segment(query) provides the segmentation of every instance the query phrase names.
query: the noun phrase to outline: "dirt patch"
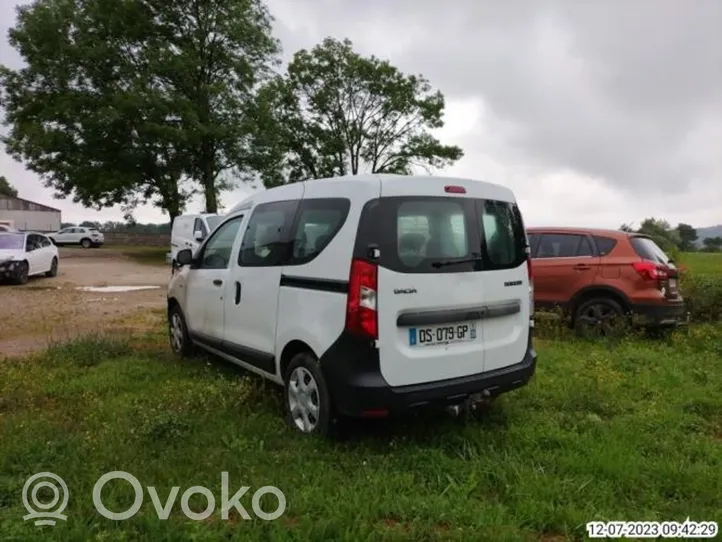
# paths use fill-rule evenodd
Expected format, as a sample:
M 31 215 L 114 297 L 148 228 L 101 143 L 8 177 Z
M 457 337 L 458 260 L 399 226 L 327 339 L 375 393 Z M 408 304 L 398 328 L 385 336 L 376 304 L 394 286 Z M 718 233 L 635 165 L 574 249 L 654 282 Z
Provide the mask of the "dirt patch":
M 171 270 L 163 266 L 141 264 L 111 250 L 61 249 L 58 276 L 51 279 L 43 277 L 33 278 L 26 285 L 20 286 L 0 284 L 0 306 L 3 310 L 0 322 L 0 357 L 20 355 L 34 350 L 46 348 L 50 343 L 74 337 L 91 331 L 96 332 L 106 331 L 115 327 L 121 322 L 125 324 L 137 314 L 156 313 L 165 306 L 167 284 Z M 157 289 L 123 292 L 89 292 L 76 289 L 84 286 L 161 286 Z

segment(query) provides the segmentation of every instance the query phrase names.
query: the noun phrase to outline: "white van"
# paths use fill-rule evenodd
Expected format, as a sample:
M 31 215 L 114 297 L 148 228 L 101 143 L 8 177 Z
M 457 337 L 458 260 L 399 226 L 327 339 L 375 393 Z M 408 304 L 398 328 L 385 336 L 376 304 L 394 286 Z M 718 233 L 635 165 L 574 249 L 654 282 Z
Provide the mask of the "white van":
M 535 372 L 536 354 L 532 346 L 533 311 L 530 255 L 523 222 L 512 192 L 505 187 L 480 181 L 424 176 L 364 175 L 293 183 L 255 194 L 234 208 L 196 252 L 181 250 L 176 257 L 181 269 L 171 279 L 168 294 L 168 315 L 171 349 L 184 356 L 196 345 L 285 387 L 285 405 L 290 425 L 303 432 L 328 433 L 339 416 L 382 417 L 429 405 L 457 407 L 482 398 L 487 400 L 527 383 Z
M 192 214 L 177 216 L 173 223 L 171 234 L 171 251 L 167 257 L 171 262 L 175 262 L 177 251 L 188 248 L 195 252 L 199 245 L 221 221 L 223 217 L 213 213 L 204 213 L 202 214 Z

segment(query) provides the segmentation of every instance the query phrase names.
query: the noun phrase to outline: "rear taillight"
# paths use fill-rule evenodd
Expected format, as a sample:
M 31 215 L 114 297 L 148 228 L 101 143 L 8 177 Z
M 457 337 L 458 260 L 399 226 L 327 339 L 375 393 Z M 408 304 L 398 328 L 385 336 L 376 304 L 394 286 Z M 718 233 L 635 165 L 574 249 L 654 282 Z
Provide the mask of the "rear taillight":
M 346 329 L 353 333 L 376 339 L 378 338 L 377 302 L 377 265 L 362 260 L 354 259 L 351 266 L 346 316 Z
M 640 261 L 632 263 L 635 270 L 644 280 L 657 281 L 666 280 L 668 277 L 668 269 L 661 265 L 648 261 Z

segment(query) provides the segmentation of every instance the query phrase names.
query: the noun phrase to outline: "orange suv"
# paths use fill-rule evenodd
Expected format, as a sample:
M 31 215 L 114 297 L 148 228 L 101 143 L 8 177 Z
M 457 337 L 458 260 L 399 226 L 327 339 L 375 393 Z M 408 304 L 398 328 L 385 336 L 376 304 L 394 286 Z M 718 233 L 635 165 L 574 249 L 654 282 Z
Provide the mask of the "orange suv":
M 679 274 L 676 265 L 652 239 L 644 235 L 611 230 L 556 227 L 558 228 L 527 228 L 533 266 L 534 301 L 538 308 L 562 307 L 570 315 L 573 327 L 581 333 L 589 331 L 602 333 L 626 314 L 634 316 L 636 322 L 655 327 L 674 326 L 684 323 L 688 320 L 685 304 L 678 285 Z

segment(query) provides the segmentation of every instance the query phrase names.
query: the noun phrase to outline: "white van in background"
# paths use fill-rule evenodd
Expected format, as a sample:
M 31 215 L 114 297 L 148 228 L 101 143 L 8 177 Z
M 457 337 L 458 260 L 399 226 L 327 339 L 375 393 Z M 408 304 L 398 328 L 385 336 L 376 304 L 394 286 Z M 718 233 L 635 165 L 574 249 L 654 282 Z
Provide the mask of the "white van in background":
M 179 216 L 174 220 L 171 233 L 171 252 L 166 256 L 169 263 L 175 262 L 177 251 L 190 248 L 193 253 L 202 241 L 208 236 L 223 219 L 222 215 L 211 213 L 203 213 L 201 214 L 191 214 Z

